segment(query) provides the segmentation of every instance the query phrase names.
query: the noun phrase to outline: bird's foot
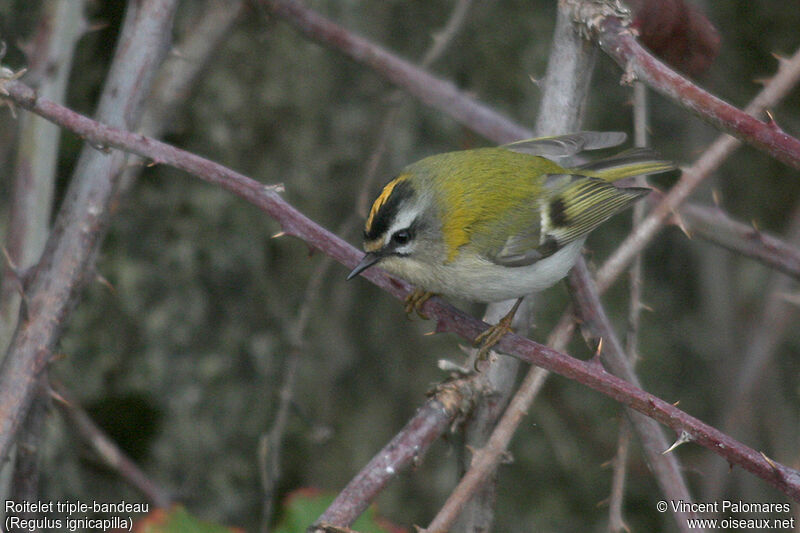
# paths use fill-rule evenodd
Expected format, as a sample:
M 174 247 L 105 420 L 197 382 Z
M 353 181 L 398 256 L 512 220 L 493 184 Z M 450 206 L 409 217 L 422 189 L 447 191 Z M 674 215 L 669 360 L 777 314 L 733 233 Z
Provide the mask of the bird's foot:
M 405 298 L 405 313 L 411 318 L 412 313 L 416 313 L 421 318 L 426 320 L 429 318 L 426 314 L 422 312 L 422 307 L 427 300 L 434 296 L 434 293 L 423 290 L 424 289 L 416 288 Z

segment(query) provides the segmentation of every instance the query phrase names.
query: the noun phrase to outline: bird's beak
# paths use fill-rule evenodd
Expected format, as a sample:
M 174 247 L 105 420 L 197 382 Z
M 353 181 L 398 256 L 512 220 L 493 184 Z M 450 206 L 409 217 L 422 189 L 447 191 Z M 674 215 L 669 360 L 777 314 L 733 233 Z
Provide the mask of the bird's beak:
M 377 263 L 381 258 L 381 256 L 375 253 L 371 252 L 367 252 L 362 259 L 358 264 L 349 274 L 345 280 L 349 280 L 353 278 L 365 270 Z

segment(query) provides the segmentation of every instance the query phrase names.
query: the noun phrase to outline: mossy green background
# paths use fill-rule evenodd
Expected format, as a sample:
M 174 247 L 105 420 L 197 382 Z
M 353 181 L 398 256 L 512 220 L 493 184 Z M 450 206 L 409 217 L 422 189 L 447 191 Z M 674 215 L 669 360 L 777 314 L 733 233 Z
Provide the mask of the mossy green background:
M 259 439 L 272 425 L 286 358 L 293 348 L 289 333 L 304 302 L 310 278 L 324 259 L 295 238 L 270 238 L 280 227 L 254 207 L 177 169 L 149 167 L 116 215 L 96 268 L 115 290 L 96 282 L 87 290 L 59 347 L 66 356 L 51 366 L 51 377 L 64 383 L 159 484 L 176 494 L 196 516 L 253 531 L 260 525 L 261 495 L 257 457 Z M 285 183 L 285 198 L 320 224 L 359 243 L 357 201 L 384 117 L 392 106 L 392 87 L 373 72 L 305 39 L 288 25 L 253 6 L 227 36 L 172 124 L 166 140 L 270 184 Z M 314 293 L 282 461 L 281 495 L 305 486 L 337 491 L 404 425 L 433 385 L 445 377 L 436 367 L 437 358 L 461 358 L 454 336 L 426 336 L 434 324 L 407 320 L 399 303 L 363 280 L 343 281 L 348 269 L 334 264 Z M 772 270 L 669 227 L 656 238 L 645 254 L 642 321 L 638 368 L 646 389 L 713 425 L 720 424 L 760 312 Z M 500 468 L 496 531 L 603 531 L 607 526 L 611 471 L 622 412 L 618 404 L 567 379 L 552 376 L 512 443 L 513 463 Z M 540 91 L 530 79 L 544 76 L 555 17 L 555 1 L 474 1 L 466 24 L 432 71 L 529 128 L 536 120 Z M 772 53 L 791 54 L 799 44 L 800 11 L 782 3 L 739 0 L 701 3 L 723 38 L 719 58 L 698 83 L 741 108 L 762 88 L 753 80 L 771 76 L 778 67 Z M 800 331 L 790 327 L 758 382 L 746 416 L 728 432 L 775 459 L 796 467 L 800 416 Z M 710 205 L 713 188 L 732 217 L 782 235 L 800 194 L 800 174 L 748 147 L 734 154 L 692 200 Z M 412 61 L 421 57 L 453 7 L 454 1 L 314 1 L 305 3 L 335 21 Z M 136 500 L 142 497 L 99 463 L 56 410 L 48 418 L 41 481 L 43 500 Z M 405 164 L 436 152 L 491 144 L 436 110 L 404 96 L 370 195 Z M 400 476 L 378 500 L 380 512 L 399 525 L 427 524 L 458 479 L 454 439 L 436 443 L 421 466 Z M 78 46 L 67 105 L 92 113 L 124 11 L 122 0 L 90 3 L 90 20 L 109 25 L 84 37 Z M 682 165 L 691 164 L 718 133 L 670 102 L 650 93 L 652 146 Z M 601 54 L 593 80 L 585 128 L 632 131 L 631 89 L 620 85 L 621 69 Z M 696 501 L 721 497 L 766 502 L 786 499 L 760 480 L 735 468 L 723 494 L 706 494 L 707 468 L 725 462 L 704 449 L 689 444 L 678 450 Z M 626 491 L 625 516 L 633 531 L 675 530 L 671 517 L 653 511 L 660 494 L 634 442 Z M 29 35 L 38 3 L 19 0 L 0 7 L 0 26 L 10 47 L 5 61 L 17 67 L 25 63 L 18 43 Z M 599 265 L 630 228 L 629 216 L 620 216 L 589 239 L 589 262 Z M 538 297 L 535 339 L 543 340 L 568 301 L 559 285 Z M 773 110 L 779 125 L 800 136 L 800 100 L 797 89 Z M 82 143 L 64 132 L 58 189 L 62 193 Z M 620 333 L 625 331 L 627 290 L 623 282 L 604 299 Z M 184 1 L 175 24 L 179 36 L 200 3 Z M 10 171 L 0 184 L 2 221 L 7 220 Z M 589 349 L 575 340 L 569 353 L 586 358 Z M 3 168 L 11 169 L 9 146 L 2 148 Z M 14 124 L 4 110 L 3 139 Z

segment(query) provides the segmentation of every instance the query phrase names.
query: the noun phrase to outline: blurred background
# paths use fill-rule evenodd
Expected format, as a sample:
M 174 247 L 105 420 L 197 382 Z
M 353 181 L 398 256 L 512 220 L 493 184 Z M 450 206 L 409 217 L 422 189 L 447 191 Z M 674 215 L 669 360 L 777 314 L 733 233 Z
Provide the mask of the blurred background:
M 259 440 L 273 425 L 289 354 L 300 351 L 281 464 L 278 499 L 304 486 L 337 492 L 409 419 L 432 386 L 447 376 L 436 368 L 437 358 L 462 359 L 456 336 L 426 336 L 434 324 L 407 320 L 400 303 L 362 280 L 344 281 L 348 269 L 335 264 L 321 271 L 324 257 L 293 238 L 270 238 L 281 228 L 259 210 L 224 191 L 169 167 L 147 168 L 116 213 L 96 268 L 107 284 L 92 283 L 69 324 L 51 372 L 156 482 L 203 518 L 253 531 L 260 526 L 263 493 L 258 458 Z M 491 144 L 448 117 L 399 92 L 375 73 L 307 40 L 261 7 L 245 6 L 169 124 L 164 139 L 268 184 L 285 183 L 285 198 L 315 221 L 359 246 L 366 199 L 406 164 L 435 153 Z M 772 269 L 669 227 L 646 251 L 638 370 L 645 389 L 788 466 L 800 467 L 800 334 L 796 305 L 785 301 L 798 287 Z M 513 464 L 501 466 L 496 531 L 602 531 L 607 528 L 611 470 L 622 414 L 618 403 L 557 375 L 549 380 L 512 443 Z M 533 128 L 541 93 L 533 80 L 544 76 L 555 20 L 555 1 L 473 1 L 462 27 L 430 70 L 521 124 Z M 695 80 L 716 95 L 743 108 L 778 67 L 773 54 L 791 55 L 800 44 L 800 12 L 793 3 L 725 0 L 695 3 L 720 32 L 719 57 Z M 742 147 L 691 200 L 713 206 L 712 193 L 730 216 L 775 235 L 785 235 L 800 206 L 800 174 L 752 149 Z M 315 0 L 305 3 L 325 16 L 413 62 L 422 57 L 456 5 L 454 1 Z M 47 416 L 41 467 L 42 500 L 142 501 L 143 497 L 100 462 L 58 410 Z M 449 439 L 436 444 L 420 467 L 399 477 L 378 500 L 379 512 L 398 525 L 427 524 L 458 480 L 457 456 Z M 67 107 L 92 115 L 126 7 L 123 0 L 87 1 L 85 14 L 94 28 L 78 41 L 67 92 Z M 696 500 L 786 501 L 785 496 L 701 447 L 687 444 L 677 450 Z M 664 155 L 688 167 L 718 134 L 672 102 L 650 93 L 650 142 Z M 632 132 L 632 88 L 620 85 L 621 69 L 599 54 L 584 128 Z M 674 520 L 653 511 L 660 494 L 634 441 L 623 512 L 632 531 L 674 530 Z M 8 48 L 4 63 L 17 69 L 26 65 L 25 47 L 36 25 L 41 1 L 7 0 L 0 4 L 0 30 Z M 0 224 L 7 224 L 17 123 L 5 109 L 0 124 Z M 630 229 L 630 216 L 623 214 L 593 234 L 587 245 L 590 265 L 599 266 Z M 560 284 L 536 297 L 535 340 L 543 341 L 569 300 Z M 60 200 L 83 142 L 69 132 L 61 133 L 56 205 Z M 796 90 L 772 112 L 785 131 L 800 136 L 800 92 Z M 620 334 L 626 330 L 627 286 L 622 280 L 603 298 Z M 191 33 L 208 2 L 182 2 L 176 20 L 176 41 Z M 732 424 L 728 424 L 744 378 L 752 380 Z M 574 340 L 568 353 L 584 359 L 592 354 L 581 340 Z M 304 307 L 310 314 L 297 343 L 294 332 Z M 669 174 L 653 183 L 666 190 L 678 176 Z M 454 302 L 472 314 L 481 314 L 479 305 Z M 768 363 L 752 369 L 759 356 Z

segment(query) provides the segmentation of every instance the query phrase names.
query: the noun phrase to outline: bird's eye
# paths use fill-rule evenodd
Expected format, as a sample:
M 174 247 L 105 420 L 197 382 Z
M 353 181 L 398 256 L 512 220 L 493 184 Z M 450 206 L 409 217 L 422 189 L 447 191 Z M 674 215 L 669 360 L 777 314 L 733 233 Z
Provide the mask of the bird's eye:
M 411 233 L 406 229 L 402 229 L 404 230 L 399 230 L 393 233 L 391 239 L 394 244 L 401 245 L 407 244 L 411 238 Z

